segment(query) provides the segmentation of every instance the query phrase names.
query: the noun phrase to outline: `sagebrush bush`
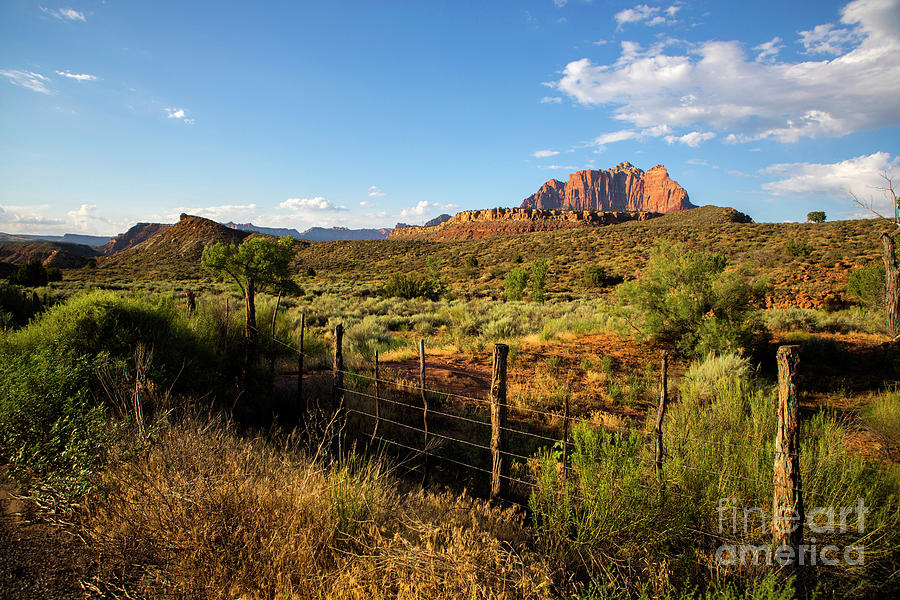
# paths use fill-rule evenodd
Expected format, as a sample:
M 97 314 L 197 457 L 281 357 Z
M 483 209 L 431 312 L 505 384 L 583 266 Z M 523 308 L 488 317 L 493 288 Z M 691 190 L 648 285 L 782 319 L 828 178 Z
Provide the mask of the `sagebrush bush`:
M 720 352 L 751 347 L 753 335 L 761 326 L 756 305 L 763 296 L 766 286 L 761 282 L 751 283 L 737 271 L 727 270 L 727 261 L 724 255 L 686 249 L 678 245 L 661 242 L 654 251 L 646 267 L 637 280 L 624 283 L 619 289 L 619 297 L 625 302 L 634 306 L 643 317 L 643 330 L 646 335 L 673 346 L 684 355 L 697 357 L 712 351 Z
M 682 398 L 696 398 L 702 400 L 710 400 L 724 393 L 730 385 L 750 383 L 754 370 L 748 358 L 732 353 L 720 355 L 709 353 L 705 358 L 693 361 L 683 376 L 681 387 Z

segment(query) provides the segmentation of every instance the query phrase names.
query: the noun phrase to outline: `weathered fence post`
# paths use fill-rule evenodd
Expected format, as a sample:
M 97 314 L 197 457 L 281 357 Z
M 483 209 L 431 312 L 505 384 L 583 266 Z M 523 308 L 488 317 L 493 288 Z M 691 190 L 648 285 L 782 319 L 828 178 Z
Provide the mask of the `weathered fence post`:
M 799 459 L 800 442 L 799 437 L 799 404 L 795 382 L 795 372 L 799 359 L 799 345 L 779 346 L 777 353 L 779 402 L 778 409 L 778 423 L 775 444 L 773 508 L 773 554 L 775 561 L 786 575 L 795 575 L 799 593 L 801 576 L 799 552 L 803 537 L 804 509 L 803 505 Z
M 296 415 L 305 414 L 308 410 L 303 398 L 303 382 L 304 360 L 304 341 L 305 319 L 305 311 L 300 316 L 300 325 L 298 345 L 298 366 L 296 412 Z
M 662 425 L 668 398 L 667 388 L 668 352 L 664 351 L 662 357 L 661 365 L 660 388 L 660 396 L 654 431 L 655 439 L 655 468 L 658 475 L 661 475 L 663 460 L 663 440 Z
M 332 410 L 334 422 L 333 441 L 336 454 L 340 448 L 340 436 L 344 429 L 344 388 L 343 372 L 344 368 L 343 361 L 342 346 L 343 328 L 342 324 L 336 324 L 334 332 L 334 350 L 333 373 L 332 406 Z
M 423 440 L 423 483 L 428 475 L 428 469 L 429 465 L 428 456 L 428 414 L 429 406 L 425 386 L 425 357 L 424 340 L 420 339 L 419 344 L 419 370 L 420 388 L 423 407 L 423 427 L 424 431 Z
M 379 369 L 379 352 L 376 347 L 374 354 L 374 382 L 375 386 L 374 395 L 374 416 L 375 420 L 370 442 L 370 444 L 373 443 L 376 437 L 380 421 L 380 392 Z
M 491 438 L 492 467 L 491 494 L 492 499 L 503 498 L 507 497 L 509 470 L 509 460 L 507 454 L 507 434 L 505 430 L 507 426 L 507 360 L 509 348 L 506 344 L 495 344 L 493 354 L 492 376 L 490 392 L 492 433 Z
M 196 299 L 195 294 L 193 290 L 189 289 L 187 292 L 187 303 L 188 317 L 192 317 L 196 309 Z
M 274 375 L 276 355 L 276 330 L 275 332 L 277 315 L 279 309 L 282 296 L 282 292 L 279 291 L 273 313 L 271 324 L 270 358 L 270 372 Z

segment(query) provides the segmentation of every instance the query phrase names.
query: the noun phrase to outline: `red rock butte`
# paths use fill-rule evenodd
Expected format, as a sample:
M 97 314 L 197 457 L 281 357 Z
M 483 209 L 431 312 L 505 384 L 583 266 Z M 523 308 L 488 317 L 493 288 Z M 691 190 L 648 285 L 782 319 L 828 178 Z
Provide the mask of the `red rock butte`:
M 565 183 L 555 179 L 548 181 L 534 194 L 522 201 L 521 208 L 556 209 L 583 211 L 632 211 L 670 213 L 697 207 L 690 202 L 686 190 L 668 176 L 667 168 L 659 164 L 646 172 L 627 162 L 623 162 L 608 170 L 584 170 L 571 174 Z

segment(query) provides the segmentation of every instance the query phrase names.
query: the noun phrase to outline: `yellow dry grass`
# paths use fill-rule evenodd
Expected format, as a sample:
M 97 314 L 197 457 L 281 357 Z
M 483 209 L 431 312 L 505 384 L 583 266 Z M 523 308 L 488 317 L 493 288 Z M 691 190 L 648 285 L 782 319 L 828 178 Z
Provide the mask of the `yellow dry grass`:
M 278 445 L 237 434 L 227 426 L 191 421 L 163 428 L 142 455 L 108 471 L 103 478 L 105 493 L 95 495 L 85 509 L 85 525 L 99 551 L 100 580 L 148 597 L 221 598 L 545 598 L 544 565 L 526 547 L 528 535 L 521 510 L 495 506 L 462 493 L 405 491 L 381 460 L 350 459 L 325 465 L 284 442 Z

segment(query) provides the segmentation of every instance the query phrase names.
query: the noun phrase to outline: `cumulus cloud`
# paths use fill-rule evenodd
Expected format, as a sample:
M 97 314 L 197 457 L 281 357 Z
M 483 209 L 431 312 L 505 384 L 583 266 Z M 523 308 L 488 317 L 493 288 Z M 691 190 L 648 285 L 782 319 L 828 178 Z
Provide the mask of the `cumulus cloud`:
M 330 201 L 320 196 L 310 198 L 291 198 L 280 203 L 279 208 L 296 211 L 341 211 L 348 210 L 344 207 L 335 205 Z
M 0 222 L 9 227 L 15 231 L 22 231 L 21 226 L 56 226 L 65 224 L 64 220 L 45 216 L 41 213 L 47 210 L 48 206 L 17 206 L 7 205 L 5 206 L 0 206 Z
M 560 8 L 564 7 L 568 2 L 568 0 L 553 0 L 553 3 L 555 7 Z
M 96 76 L 88 74 L 80 74 L 72 73 L 68 71 L 62 71 L 56 70 L 55 72 L 59 75 L 68 78 L 73 79 L 77 81 L 93 81 L 98 79 Z
M 377 186 L 373 185 L 368 188 L 368 196 L 373 197 L 383 197 L 387 195 Z
M 893 157 L 887 152 L 878 152 L 870 155 L 863 155 L 835 163 L 784 163 L 772 165 L 762 170 L 762 174 L 781 178 L 761 185 L 763 189 L 776 196 L 827 196 L 848 199 L 851 192 L 861 198 L 872 199 L 877 209 L 891 209 L 889 201 L 878 192 L 878 188 L 885 185 L 881 175 L 886 174 L 895 179 L 900 176 L 900 157 Z
M 401 218 L 419 217 L 441 211 L 457 209 L 457 205 L 453 204 L 442 204 L 426 201 L 420 201 L 413 207 L 402 209 L 400 213 Z
M 86 22 L 86 19 L 83 13 L 70 8 L 51 9 L 41 6 L 40 10 L 46 14 L 57 19 L 65 21 L 75 21 Z
M 180 108 L 163 108 L 163 111 L 166 112 L 168 118 L 173 119 L 181 120 L 187 124 L 194 124 L 195 120 L 192 118 L 187 117 L 186 109 Z
M 847 28 L 838 28 L 832 23 L 818 25 L 811 30 L 800 32 L 800 42 L 803 46 L 806 53 L 811 54 L 827 54 L 838 55 L 844 53 L 844 49 L 848 44 L 859 41 L 859 35 L 857 31 Z
M 560 152 L 547 149 L 543 150 L 538 150 L 531 155 L 536 158 L 545 158 L 554 156 L 559 154 Z
M 689 44 L 676 40 L 664 40 L 646 49 L 634 42 L 622 42 L 619 60 L 611 64 L 595 64 L 587 57 L 566 64 L 561 78 L 550 85 L 585 106 L 613 106 L 613 116 L 640 129 L 663 125 L 686 131 L 705 129 L 725 134 L 726 142 L 741 143 L 767 138 L 791 143 L 801 138 L 840 137 L 856 131 L 876 129 L 900 123 L 900 103 L 896 102 L 896 82 L 900 80 L 900 0 L 856 0 L 843 8 L 841 22 L 859 34 L 855 47 L 830 60 L 794 62 L 762 62 L 747 57 L 741 42 L 713 40 Z M 623 16 L 625 23 L 640 15 L 653 14 L 652 7 Z M 769 58 L 777 43 L 760 53 Z M 683 52 L 668 51 L 670 46 L 685 47 Z
M 20 70 L 0 70 L 0 75 L 6 78 L 14 85 L 48 95 L 56 93 L 48 86 L 50 79 L 42 74 L 30 71 Z

